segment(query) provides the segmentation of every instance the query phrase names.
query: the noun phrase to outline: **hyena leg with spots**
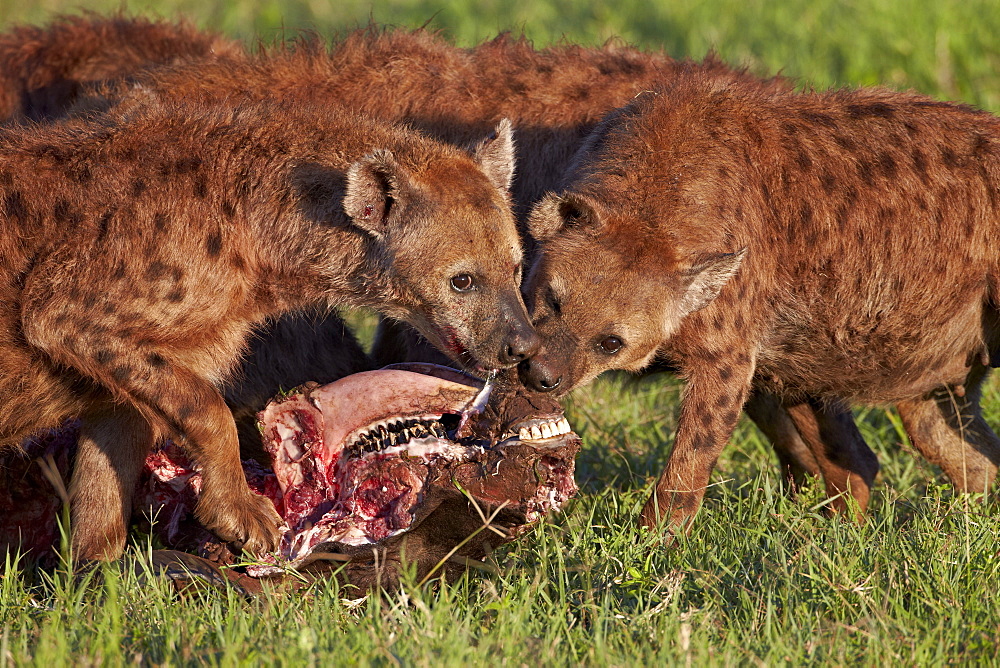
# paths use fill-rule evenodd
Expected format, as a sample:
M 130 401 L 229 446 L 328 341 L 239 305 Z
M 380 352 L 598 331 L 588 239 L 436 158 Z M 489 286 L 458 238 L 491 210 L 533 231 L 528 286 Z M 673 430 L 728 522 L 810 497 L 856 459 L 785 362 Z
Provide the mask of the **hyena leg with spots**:
M 281 520 L 269 499 L 253 493 L 248 487 L 241 464 L 236 426 L 232 415 L 218 389 L 205 379 L 186 368 L 182 361 L 169 357 L 167 351 L 157 352 L 150 345 L 130 340 L 120 332 L 116 336 L 80 325 L 58 324 L 59 320 L 46 316 L 44 305 L 26 332 L 32 343 L 47 353 L 55 363 L 74 369 L 104 388 L 119 402 L 129 404 L 149 422 L 157 432 L 175 438 L 202 467 L 203 488 L 195 514 L 203 525 L 224 540 L 240 542 L 252 552 L 269 551 L 277 546 Z M 109 448 L 106 467 L 124 476 L 129 474 L 137 458 L 145 457 L 152 443 L 148 442 L 138 452 Z M 74 476 L 78 488 L 88 484 L 84 471 Z M 123 497 L 130 502 L 130 490 L 122 490 Z M 73 531 L 88 531 L 85 526 L 76 526 Z M 105 542 L 112 543 L 118 537 L 112 536 Z M 92 517 L 94 513 L 86 512 L 81 517 Z
M 241 463 L 237 430 L 233 417 L 220 392 L 211 384 L 186 369 L 178 363 L 163 356 L 156 374 L 142 367 L 140 360 L 133 360 L 128 375 L 118 373 L 101 379 L 118 393 L 127 395 L 147 418 L 176 440 L 201 467 L 203 485 L 195 515 L 203 525 L 224 540 L 241 543 L 248 550 L 259 553 L 276 549 L 280 536 L 278 530 L 281 520 L 270 500 L 251 491 L 247 484 Z
M 78 416 L 88 403 L 88 395 L 92 387 L 68 370 L 54 368 L 46 356 L 32 350 L 10 333 L 20 331 L 20 324 L 8 324 L 11 319 L 2 318 L 0 336 L 0 432 L 0 447 L 18 447 L 25 439 L 41 430 L 59 427 L 67 418 Z
M 681 406 L 674 446 L 665 469 L 657 481 L 653 494 L 641 511 L 640 522 L 653 530 L 665 521 L 672 532 L 685 530 L 700 505 L 718 457 L 729 439 L 737 423 L 743 406 L 750 393 L 754 364 L 749 355 L 730 352 L 702 356 L 714 361 L 713 365 L 701 364 L 687 367 L 687 382 Z
M 861 520 L 869 502 L 871 488 L 879 470 L 878 460 L 861 435 L 850 411 L 843 407 L 816 400 L 811 400 L 786 408 L 797 429 L 809 447 L 823 478 L 827 497 L 832 500 L 829 506 L 833 511 L 843 513 L 848 509 L 847 497 L 853 498 L 857 504 L 857 520 Z
M 913 445 L 928 461 L 939 466 L 959 492 L 987 494 L 996 478 L 1000 462 L 1000 440 L 982 418 L 980 411 L 981 386 L 989 372 L 988 368 L 980 364 L 974 364 L 962 391 L 954 387 L 939 388 L 921 398 L 898 402 L 897 409 Z
M 155 441 L 156 436 L 148 421 L 131 406 L 118 404 L 109 400 L 82 416 L 82 425 L 70 488 L 72 541 L 75 560 L 111 560 L 121 556 L 132 511 L 132 497 L 147 453 Z

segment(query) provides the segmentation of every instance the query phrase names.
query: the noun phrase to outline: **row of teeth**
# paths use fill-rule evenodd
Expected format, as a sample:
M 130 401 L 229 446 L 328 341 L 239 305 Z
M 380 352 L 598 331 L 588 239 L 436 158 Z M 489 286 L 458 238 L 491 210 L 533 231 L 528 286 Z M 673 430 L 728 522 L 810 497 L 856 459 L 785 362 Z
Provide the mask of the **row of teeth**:
M 413 439 L 430 437 L 447 438 L 447 431 L 439 420 L 394 420 L 384 424 L 380 424 L 361 434 L 347 447 L 361 454 L 380 451 L 395 445 L 401 445 Z
M 568 422 L 564 417 L 559 419 L 520 428 L 518 434 L 519 440 L 540 440 L 563 435 L 571 432 L 571 428 Z

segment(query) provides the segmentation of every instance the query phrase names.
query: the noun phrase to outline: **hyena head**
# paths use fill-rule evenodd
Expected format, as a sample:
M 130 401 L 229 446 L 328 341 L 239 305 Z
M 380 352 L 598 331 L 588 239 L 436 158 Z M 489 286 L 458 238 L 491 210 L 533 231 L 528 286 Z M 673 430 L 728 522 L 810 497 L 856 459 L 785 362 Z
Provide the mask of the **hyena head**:
M 509 191 L 514 169 L 514 148 L 511 124 L 504 119 L 492 135 L 466 151 L 456 149 L 426 162 L 418 169 L 407 168 L 388 151 L 378 151 L 353 164 L 348 171 L 344 206 L 351 220 L 371 234 L 379 246 L 381 270 L 389 275 L 389 303 L 378 306 L 388 316 L 407 321 L 432 343 L 468 369 L 482 371 L 513 366 L 534 354 L 539 342 L 528 318 L 520 291 L 522 252 L 517 226 L 511 211 Z
M 737 270 L 744 253 L 718 254 L 696 259 L 678 259 L 674 246 L 662 238 L 662 231 L 638 225 L 623 214 L 582 193 L 550 194 L 534 207 L 529 220 L 529 230 L 541 247 L 526 280 L 525 295 L 542 346 L 535 355 L 520 366 L 520 378 L 529 388 L 563 394 L 610 369 L 637 371 L 647 365 L 660 347 L 670 338 L 686 315 L 709 304 Z

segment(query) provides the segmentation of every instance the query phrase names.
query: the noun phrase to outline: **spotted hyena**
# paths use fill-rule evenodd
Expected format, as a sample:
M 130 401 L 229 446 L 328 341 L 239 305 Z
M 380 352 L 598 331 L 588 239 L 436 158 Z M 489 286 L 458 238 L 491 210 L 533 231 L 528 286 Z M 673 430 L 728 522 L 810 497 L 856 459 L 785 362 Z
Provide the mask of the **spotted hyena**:
M 205 526 L 256 551 L 274 547 L 278 518 L 268 501 L 249 492 L 240 467 L 235 424 L 217 388 L 237 364 L 255 325 L 289 311 L 342 304 L 369 306 L 414 325 L 429 339 L 479 369 L 510 367 L 538 346 L 519 293 L 521 250 L 507 195 L 513 167 L 512 133 L 508 122 L 468 150 L 440 144 L 410 130 L 314 105 L 267 103 L 235 107 L 135 101 L 111 113 L 89 119 L 0 131 L 0 278 L 0 401 L 0 441 L 8 445 L 74 414 L 84 417 L 80 449 L 71 486 L 73 537 L 77 558 L 112 557 L 121 552 L 131 496 L 139 466 L 156 436 L 171 435 L 202 464 L 205 485 L 198 512 Z
M 1000 123 L 987 113 L 910 94 L 875 89 L 806 94 L 774 92 L 694 73 L 677 78 L 613 115 L 595 131 L 574 170 L 569 188 L 544 199 L 531 214 L 530 229 L 543 245 L 527 283 L 528 303 L 544 347 L 521 371 L 528 385 L 566 392 L 610 368 L 641 369 L 660 351 L 675 363 L 686 381 L 673 452 L 641 517 L 645 525 L 683 525 L 699 507 L 711 470 L 753 388 L 762 388 L 793 404 L 811 400 L 818 410 L 836 404 L 897 402 L 909 420 L 937 407 L 937 390 L 980 378 L 994 348 L 1000 170 Z M 968 485 L 983 491 L 997 470 L 996 438 L 980 419 L 971 430 L 957 423 L 945 437 L 961 444 Z
M 275 96 L 348 106 L 384 119 L 404 121 L 443 141 L 461 145 L 487 132 L 500 118 L 509 117 L 517 128 L 517 171 L 512 190 L 515 211 L 521 221 L 543 193 L 558 188 L 578 147 L 606 112 L 625 104 L 637 94 L 690 69 L 779 91 L 790 87 L 782 78 L 760 80 L 711 56 L 700 62 L 674 60 L 662 52 L 645 52 L 612 42 L 596 49 L 572 45 L 536 49 L 526 40 L 505 34 L 470 49 L 459 49 L 429 31 L 382 30 L 371 27 L 353 32 L 328 48 L 315 40 L 273 46 L 250 59 L 221 59 L 153 69 L 135 76 L 143 91 L 208 102 L 241 96 L 260 101 Z M 841 459 L 861 461 L 874 477 L 873 458 L 847 412 L 829 407 L 823 438 L 837 440 L 835 448 L 818 439 L 819 432 L 813 412 L 802 407 L 783 408 L 772 395 L 762 392 L 746 405 L 748 413 L 772 439 L 786 469 L 795 474 L 820 470 L 799 433 L 803 433 L 815 449 L 837 453 Z M 448 363 L 447 357 L 420 342 L 405 325 L 382 320 L 372 351 L 376 365 L 416 359 Z M 132 83 L 101 91 L 111 101 L 129 95 Z M 278 364 L 268 376 L 277 379 L 288 375 Z M 268 350 L 268 339 L 281 346 L 274 334 L 267 333 L 260 350 Z M 289 357 L 269 356 L 294 363 L 294 353 L 287 345 Z M 530 252 L 531 237 L 522 235 Z
M 60 17 L 44 27 L 20 26 L 0 35 L 0 123 L 50 122 L 89 108 L 93 90 L 117 84 L 131 88 L 131 79 L 145 68 L 191 62 L 202 64 L 221 59 L 233 62 L 247 57 L 240 45 L 214 34 L 197 30 L 186 24 L 117 15 L 88 14 Z M 247 456 L 260 452 L 260 437 L 256 424 L 256 414 L 279 390 L 294 387 L 307 381 L 330 382 L 347 374 L 370 369 L 372 363 L 340 316 L 326 308 L 289 314 L 259 326 L 237 370 L 222 385 L 223 394 L 233 412 L 240 435 L 241 448 Z

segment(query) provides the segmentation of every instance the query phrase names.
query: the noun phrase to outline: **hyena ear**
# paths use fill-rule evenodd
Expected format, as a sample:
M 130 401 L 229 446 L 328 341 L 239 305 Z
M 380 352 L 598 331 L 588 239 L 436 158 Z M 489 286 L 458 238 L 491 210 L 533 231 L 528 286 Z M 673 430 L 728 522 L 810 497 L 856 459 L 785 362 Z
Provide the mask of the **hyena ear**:
M 505 192 L 509 192 L 512 184 L 515 166 L 515 147 L 513 137 L 513 129 L 510 120 L 505 118 L 500 121 L 491 135 L 471 148 L 470 153 L 494 186 Z
M 583 199 L 572 195 L 549 195 L 544 198 L 534 207 L 529 215 L 528 224 L 529 234 L 537 241 L 544 241 L 564 229 L 597 229 L 600 225 L 600 219 L 595 210 Z
M 388 221 L 392 208 L 399 200 L 404 177 L 402 168 L 396 161 L 390 151 L 379 149 L 365 156 L 351 165 L 347 172 L 347 181 L 343 208 L 354 224 L 379 238 L 385 237 L 388 227 Z
M 724 253 L 716 254 L 697 264 L 685 272 L 682 279 L 683 292 L 680 305 L 680 317 L 705 307 L 717 297 L 723 287 L 737 272 L 747 252 L 745 248 L 733 253 Z

